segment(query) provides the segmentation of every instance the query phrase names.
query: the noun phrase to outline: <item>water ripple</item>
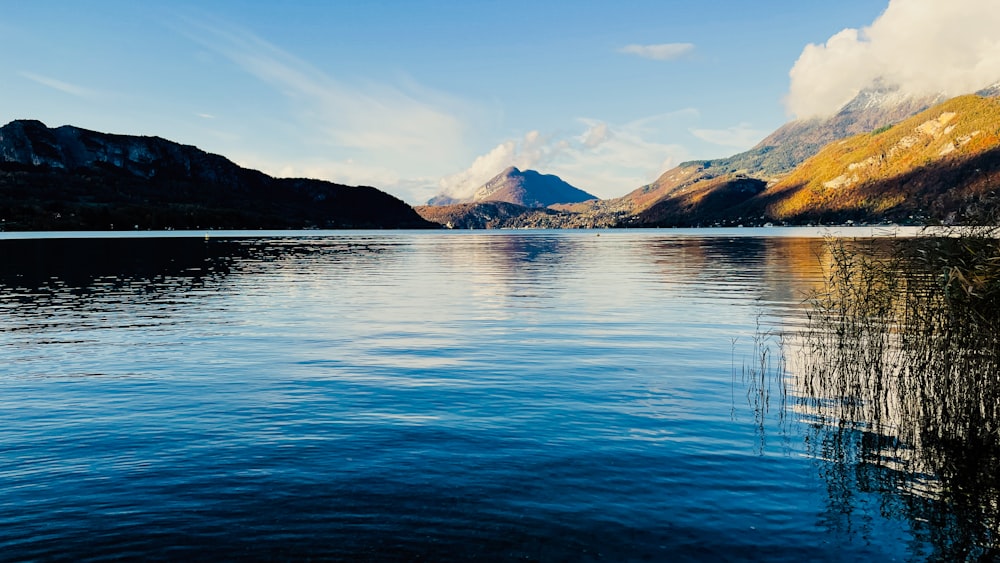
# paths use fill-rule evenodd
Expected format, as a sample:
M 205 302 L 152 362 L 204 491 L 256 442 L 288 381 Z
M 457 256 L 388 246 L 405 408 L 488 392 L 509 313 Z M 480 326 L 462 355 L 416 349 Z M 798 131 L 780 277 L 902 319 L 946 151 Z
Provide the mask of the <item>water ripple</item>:
M 324 559 L 753 560 L 850 559 L 905 554 L 905 529 L 887 524 L 883 540 L 855 541 L 822 525 L 826 506 L 819 476 L 794 442 L 761 447 L 761 426 L 750 416 L 734 416 L 733 365 L 765 313 L 779 322 L 795 322 L 796 300 L 816 280 L 815 240 L 677 237 L 649 231 L 590 233 L 351 233 L 273 238 L 0 240 L 7 268 L 0 275 L 0 549 L 10 559 Z

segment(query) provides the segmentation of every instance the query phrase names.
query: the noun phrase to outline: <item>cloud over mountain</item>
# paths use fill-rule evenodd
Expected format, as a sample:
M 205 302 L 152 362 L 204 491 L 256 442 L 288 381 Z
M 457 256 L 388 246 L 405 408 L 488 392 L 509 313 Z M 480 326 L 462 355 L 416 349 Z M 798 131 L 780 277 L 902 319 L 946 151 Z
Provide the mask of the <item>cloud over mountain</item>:
M 467 169 L 444 178 L 439 183 L 440 193 L 458 200 L 470 197 L 476 190 L 500 171 L 510 166 L 552 173 L 601 197 L 613 197 L 635 186 L 653 181 L 662 171 L 694 156 L 686 148 L 667 140 L 679 132 L 688 130 L 698 117 L 698 112 L 692 108 L 647 117 L 622 124 L 615 124 L 593 119 L 578 119 L 583 131 L 576 133 L 544 134 L 535 129 L 517 139 L 508 139 L 475 159 Z
M 748 123 L 742 123 L 738 125 L 724 129 L 691 129 L 692 134 L 701 139 L 714 144 L 723 146 L 736 147 L 742 149 L 753 145 L 769 133 L 768 131 L 754 128 Z
M 915 95 L 938 93 L 957 95 L 974 91 L 1000 79 L 1000 8 L 994 0 L 891 0 L 888 7 L 871 25 L 860 29 L 846 29 L 834 35 L 823 45 L 807 45 L 790 72 L 791 83 L 786 105 L 790 113 L 799 118 L 830 115 L 854 97 L 859 91 L 877 84 L 899 86 L 903 92 Z

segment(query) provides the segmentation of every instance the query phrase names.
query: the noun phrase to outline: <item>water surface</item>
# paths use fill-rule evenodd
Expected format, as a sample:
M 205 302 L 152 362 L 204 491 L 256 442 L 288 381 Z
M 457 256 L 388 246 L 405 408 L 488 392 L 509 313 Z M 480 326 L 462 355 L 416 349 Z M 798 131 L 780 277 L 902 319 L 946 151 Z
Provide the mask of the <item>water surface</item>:
M 8 559 L 366 559 L 693 560 L 916 560 L 928 556 L 931 543 L 911 519 L 884 509 L 878 491 L 830 486 L 828 461 L 808 446 L 809 425 L 758 403 L 743 379 L 763 331 L 802 325 L 804 298 L 820 282 L 823 240 L 801 230 L 728 231 L 211 233 L 180 236 L 10 236 L 0 240 L 0 551 Z

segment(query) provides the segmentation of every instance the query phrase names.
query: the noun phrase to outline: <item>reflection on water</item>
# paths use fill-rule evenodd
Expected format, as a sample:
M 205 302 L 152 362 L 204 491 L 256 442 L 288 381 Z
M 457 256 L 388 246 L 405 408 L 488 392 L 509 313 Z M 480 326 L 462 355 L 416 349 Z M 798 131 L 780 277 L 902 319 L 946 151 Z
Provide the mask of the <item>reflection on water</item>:
M 799 395 L 796 408 L 807 425 L 808 453 L 827 462 L 820 468 L 829 492 L 829 525 L 870 534 L 874 523 L 863 518 L 864 493 L 876 492 L 882 513 L 906 520 L 929 547 L 925 555 L 934 560 L 995 560 L 1000 554 L 1000 295 L 990 291 L 985 280 L 975 291 L 964 291 L 949 274 L 956 265 L 983 272 L 969 265 L 977 259 L 986 264 L 997 261 L 996 240 L 929 240 L 831 242 L 826 285 L 814 297 L 810 324 L 783 348 L 792 366 L 794 389 Z
M 0 240 L 0 552 L 11 559 L 192 558 L 258 559 L 811 560 L 918 559 L 938 546 L 930 531 L 954 537 L 956 530 L 909 517 L 910 504 L 940 498 L 895 484 L 853 481 L 859 462 L 832 449 L 827 402 L 803 401 L 801 417 L 825 424 L 797 426 L 735 411 L 734 370 L 759 347 L 752 338 L 762 325 L 795 331 L 805 322 L 803 298 L 822 283 L 822 239 L 737 235 L 733 232 L 592 231 L 507 233 L 351 232 L 276 237 Z M 856 436 L 906 436 L 843 423 L 845 449 Z M 987 545 L 979 534 L 967 544 Z

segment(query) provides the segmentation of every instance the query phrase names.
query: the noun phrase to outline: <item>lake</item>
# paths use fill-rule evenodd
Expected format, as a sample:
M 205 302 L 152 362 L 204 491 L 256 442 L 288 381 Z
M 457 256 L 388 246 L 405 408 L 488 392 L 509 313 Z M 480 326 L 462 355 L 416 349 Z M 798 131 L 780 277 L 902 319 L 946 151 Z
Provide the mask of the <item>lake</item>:
M 218 233 L 0 234 L 0 560 L 255 559 L 638 561 L 655 560 L 803 561 L 921 560 L 941 554 L 942 530 L 905 505 L 935 506 L 933 492 L 881 486 L 816 444 L 821 422 L 807 412 L 777 404 L 797 396 L 792 373 L 789 395 L 761 393 L 779 367 L 780 332 L 797 330 L 806 321 L 806 299 L 823 281 L 824 231 L 779 228 L 718 230 Z M 872 230 L 847 230 L 833 235 L 870 235 Z

